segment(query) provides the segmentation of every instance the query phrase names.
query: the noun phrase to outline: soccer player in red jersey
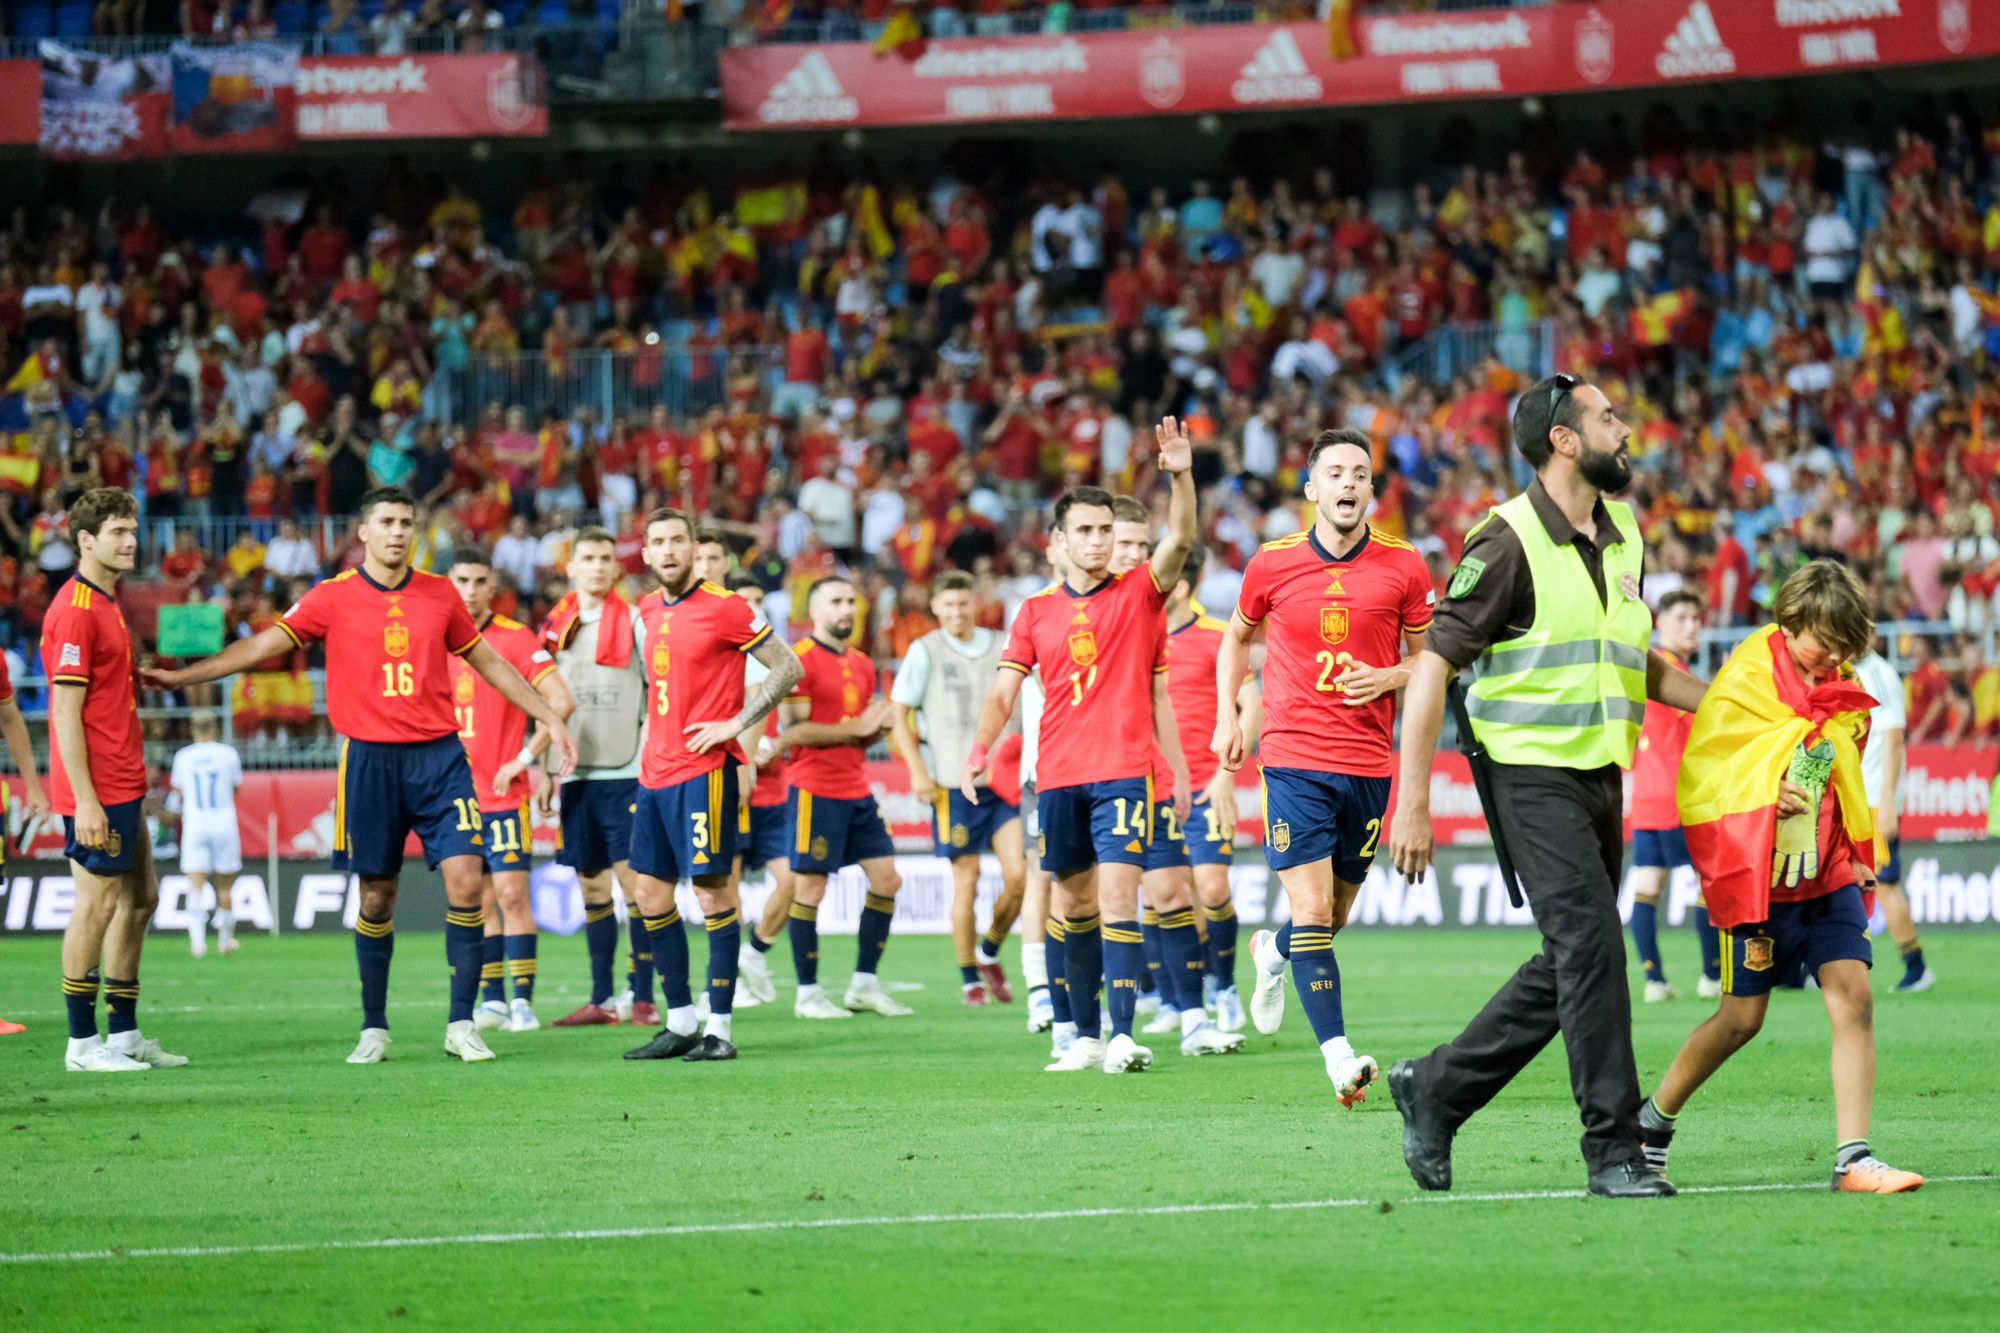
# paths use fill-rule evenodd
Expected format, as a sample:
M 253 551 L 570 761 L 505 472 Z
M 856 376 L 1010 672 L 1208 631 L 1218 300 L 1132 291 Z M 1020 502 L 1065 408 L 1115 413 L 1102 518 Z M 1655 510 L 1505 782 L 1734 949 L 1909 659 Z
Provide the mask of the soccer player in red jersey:
M 795 889 L 789 861 L 788 787 L 785 762 L 777 747 L 781 714 L 774 710 L 762 723 L 738 737 L 754 772 L 740 818 L 736 883 L 740 889 L 743 876 L 761 871 L 772 883 L 758 923 L 746 931 L 739 953 L 739 983 L 736 1007 L 749 1008 L 775 1000 L 775 984 L 766 956 L 777 940 L 784 936 Z M 761 623 L 770 623 L 762 613 L 764 591 L 749 574 L 739 570 L 728 573 L 723 584 L 751 605 Z M 753 657 L 745 663 L 746 688 L 754 690 L 768 678 L 769 672 Z M 698 541 L 698 555 L 705 549 Z
M 1151 778 L 1153 783 L 1152 833 L 1142 877 L 1142 946 L 1148 971 L 1157 975 L 1156 1017 L 1142 1030 L 1149 1034 L 1178 1034 L 1183 1056 L 1235 1053 L 1246 1039 L 1220 1030 L 1210 1019 L 1204 1002 L 1205 942 L 1194 916 L 1194 883 L 1185 833 L 1194 789 L 1179 724 L 1169 696 L 1168 619 L 1163 608 L 1158 621 L 1152 707 L 1154 738 Z M 1111 573 L 1119 576 L 1139 567 L 1152 553 L 1145 508 L 1128 495 L 1113 499 L 1114 533 Z M 1135 1018 L 1146 1013 L 1144 997 L 1135 1008 Z M 1191 562 L 1201 548 L 1190 549 Z
M 26 722 L 19 707 L 4 658 L 0 656 L 0 733 L 22 779 L 25 802 L 32 820 L 46 819 L 50 813 L 49 799 L 37 773 L 36 760 Z M 17 1034 L 26 1031 L 26 1026 L 0 1018 L 0 1036 Z M 10 789 L 0 782 L 0 820 L 4 820 Z
M 1658 905 L 1673 869 L 1691 865 L 1674 792 L 1694 715 L 1655 701 L 1649 701 L 1633 761 L 1630 817 L 1634 895 L 1629 929 L 1644 973 L 1644 1002 L 1652 1003 L 1679 998 L 1680 992 L 1667 981 L 1658 938 Z M 1693 591 L 1677 590 L 1662 597 L 1654 618 L 1660 654 L 1683 672 L 1698 647 L 1702 620 L 1702 601 Z M 1720 997 L 1720 938 L 1700 900 L 1695 907 L 1695 923 L 1700 942 L 1703 970 L 1696 994 L 1703 999 Z
M 804 674 L 785 705 L 779 747 L 787 753 L 795 896 L 788 929 L 799 983 L 794 1015 L 814 1019 L 844 1018 L 856 1010 L 905 1017 L 913 1011 L 888 997 L 876 971 L 889 935 L 901 879 L 894 865 L 895 848 L 865 775 L 865 749 L 891 729 L 892 704 L 878 696 L 875 669 L 869 656 L 849 646 L 856 615 L 855 590 L 846 578 L 829 575 L 814 582 L 807 596 L 813 633 L 794 648 Z M 858 929 L 856 967 L 840 1006 L 832 1003 L 818 984 L 817 915 L 830 875 L 853 863 L 859 865 L 868 885 Z
M 648 714 L 630 856 L 638 878 L 638 898 L 667 1012 L 665 1026 L 649 1043 L 626 1053 L 626 1059 L 709 1061 L 736 1058 L 731 1029 L 740 940 L 740 910 L 734 873 L 739 823 L 737 771 L 746 761 L 737 737 L 762 721 L 799 679 L 796 661 L 742 597 L 695 577 L 695 525 L 686 513 L 662 508 L 647 515 L 645 555 L 659 587 L 639 602 L 637 640 L 648 683 Z M 675 900 L 676 882 L 691 878 L 705 921 L 708 941 L 706 1030 L 700 1035 L 689 981 L 689 948 Z M 772 674 L 748 702 L 741 654 L 753 654 Z
M 1216 662 L 1212 691 L 1219 704 L 1212 747 L 1223 767 L 1234 772 L 1244 760 L 1245 746 L 1234 703 L 1246 671 L 1251 639 L 1260 626 L 1266 633 L 1264 696 L 1267 708 L 1261 750 L 1266 810 L 1265 858 L 1287 893 L 1293 919 L 1280 931 L 1254 934 L 1251 1018 L 1261 1033 L 1276 1032 L 1284 1016 L 1283 984 L 1287 959 L 1341 1104 L 1358 1104 L 1379 1072 L 1375 1059 L 1355 1053 L 1346 1035 L 1333 937 L 1343 925 L 1381 838 L 1393 765 L 1394 692 L 1402 688 L 1430 623 L 1435 594 L 1427 567 L 1413 547 L 1373 529 L 1365 517 L 1373 495 L 1370 441 L 1358 430 L 1322 431 L 1309 452 L 1305 495 L 1317 510 L 1311 528 L 1265 545 L 1251 560 Z
M 140 960 L 146 931 L 157 902 L 157 881 L 141 807 L 148 785 L 137 705 L 132 637 L 116 601 L 116 584 L 137 560 L 137 501 L 128 493 L 111 487 L 87 491 L 69 510 L 69 532 L 79 555 L 75 575 L 54 595 L 43 625 L 41 660 L 50 685 L 50 807 L 65 818 L 66 852 L 75 876 L 75 904 L 62 947 L 63 982 L 70 1032 L 64 1067 L 79 1072 L 127 1072 L 187 1064 L 141 1034 L 136 1017 Z M 100 983 L 107 998 L 109 1040 L 98 1035 L 95 1009 Z
M 481 973 L 482 1000 L 473 1017 L 479 1030 L 531 1031 L 541 1027 L 532 1005 L 537 966 L 537 942 L 530 895 L 530 804 L 534 783 L 528 772 L 549 741 L 545 728 L 528 737 L 527 716 L 477 675 L 460 657 L 450 662 L 458 735 L 465 746 L 483 819 L 482 852 L 485 868 L 481 903 L 485 919 Z M 495 585 L 489 558 L 475 546 L 456 548 L 448 575 L 485 641 L 528 680 L 566 722 L 575 704 L 550 654 L 526 625 L 490 611 Z M 506 1002 L 506 979 L 515 982 L 512 1007 Z
M 405 839 L 414 830 L 431 865 L 442 872 L 447 900 L 446 944 L 451 970 L 451 998 L 445 1040 L 446 1054 L 471 1063 L 495 1058 L 473 1025 L 483 947 L 481 811 L 455 714 L 449 658 L 459 656 L 506 700 L 549 729 L 561 774 L 576 763 L 576 746 L 557 711 L 481 635 L 449 580 L 409 565 L 416 506 L 406 490 L 386 486 L 366 492 L 357 508 L 362 564 L 313 586 L 278 623 L 180 671 L 149 670 L 150 685 L 169 690 L 230 675 L 316 638 L 325 642 L 328 716 L 343 742 L 336 802 L 335 870 L 350 870 L 360 878 L 360 909 L 355 938 L 364 1027 L 349 1064 L 377 1064 L 387 1057 L 386 987 L 393 953 L 393 915 Z
M 1167 417 L 1156 430 L 1159 469 L 1172 479 L 1168 531 L 1146 567 L 1117 577 L 1109 573 L 1113 544 L 1112 496 L 1095 487 L 1074 488 L 1057 501 L 1051 519 L 1065 537 L 1066 573 L 1063 583 L 1027 599 L 1017 613 L 1000 675 L 986 704 L 961 786 L 969 800 L 988 781 L 989 747 L 1000 736 L 1028 672 L 1039 668 L 1047 694 L 1038 736 L 1037 797 L 1045 866 L 1055 878 L 1054 895 L 1064 918 L 1064 967 L 1077 1038 L 1049 1070 L 1135 1072 L 1150 1067 L 1151 1053 L 1130 1034 L 1143 958 L 1138 913 L 1138 890 L 1152 833 L 1151 730 L 1132 721 L 1151 715 L 1161 611 L 1197 533 L 1191 442 L 1175 418 Z M 1104 1040 L 1097 996 L 1100 984 L 1107 985 L 1111 1038 Z

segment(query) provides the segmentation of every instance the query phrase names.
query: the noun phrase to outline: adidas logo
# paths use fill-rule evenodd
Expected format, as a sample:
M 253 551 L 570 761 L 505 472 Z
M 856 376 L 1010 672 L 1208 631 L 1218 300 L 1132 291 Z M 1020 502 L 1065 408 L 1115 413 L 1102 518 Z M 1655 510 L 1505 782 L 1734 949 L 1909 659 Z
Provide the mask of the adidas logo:
M 773 87 L 758 109 L 758 118 L 766 124 L 784 124 L 854 120 L 858 118 L 858 102 L 847 94 L 824 55 L 816 51 L 806 55 L 792 71 Z
M 1232 84 L 1232 94 L 1237 104 L 1252 104 L 1317 100 L 1323 97 L 1322 81 L 1311 73 L 1290 29 L 1277 28 L 1255 56 L 1241 68 L 1239 78 Z
M 1689 9 L 1669 35 L 1655 61 L 1657 71 L 1663 78 L 1689 78 L 1725 75 L 1735 72 L 1736 60 L 1732 50 L 1724 45 L 1707 0 L 1694 0 Z

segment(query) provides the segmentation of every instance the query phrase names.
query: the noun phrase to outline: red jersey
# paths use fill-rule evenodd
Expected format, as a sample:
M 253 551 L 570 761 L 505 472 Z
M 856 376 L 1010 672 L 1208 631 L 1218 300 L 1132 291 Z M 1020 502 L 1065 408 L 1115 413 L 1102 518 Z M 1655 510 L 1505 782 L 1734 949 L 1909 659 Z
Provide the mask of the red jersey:
M 419 743 L 458 733 L 449 657 L 467 654 L 482 638 L 458 594 L 446 577 L 412 569 L 397 588 L 384 587 L 358 566 L 315 585 L 278 622 L 299 647 L 314 639 L 325 641 L 327 705 L 332 728 L 343 737 L 377 743 Z
M 1424 559 L 1409 545 L 1371 527 L 1347 558 L 1334 559 L 1311 529 L 1264 545 L 1247 564 L 1235 614 L 1253 627 L 1268 621 L 1264 693 L 1266 716 L 1260 754 L 1262 766 L 1370 777 L 1390 776 L 1394 767 L 1392 734 L 1395 706 L 1392 693 L 1359 707 L 1350 707 L 1334 683 L 1343 670 L 1342 653 L 1373 668 L 1389 667 L 1401 660 L 1401 636 L 1429 627 L 1436 595 Z
M 758 766 L 749 804 L 752 808 L 785 805 L 788 798 L 788 765 L 781 754 Z M 778 710 L 774 709 L 767 717 L 763 733 L 766 737 L 775 740 L 780 731 Z
M 1681 820 L 1675 797 L 1676 781 L 1688 741 L 1694 715 L 1655 701 L 1647 703 L 1644 720 L 1632 768 L 1631 828 L 1638 830 L 1666 830 L 1680 828 Z M 1687 665 L 1676 656 L 1663 650 L 1661 656 L 1684 671 Z
M 812 636 L 794 645 L 805 674 L 788 702 L 810 703 L 809 722 L 835 724 L 855 719 L 867 708 L 877 692 L 873 663 L 865 654 L 849 649 L 832 647 Z M 866 777 L 864 747 L 848 743 L 829 746 L 798 746 L 791 749 L 788 776 L 789 786 L 823 798 L 848 800 L 868 797 L 872 792 Z
M 699 582 L 677 600 L 660 588 L 640 599 L 638 645 L 648 684 L 648 720 L 642 756 L 640 785 L 653 790 L 665 789 L 721 769 L 727 761 L 746 762 L 740 746 L 734 739 L 699 755 L 688 748 L 688 726 L 736 717 L 745 704 L 745 675 L 739 654 L 751 651 L 771 633 L 769 626 L 757 624 L 748 601 L 714 583 Z
M 1218 703 L 1216 683 L 1217 662 L 1226 628 L 1223 622 L 1203 614 L 1168 635 L 1168 691 L 1196 799 L 1213 779 L 1220 765 L 1211 748 L 1217 717 Z
M 526 742 L 528 715 L 510 702 L 459 656 L 449 661 L 458 734 L 465 745 L 481 810 L 489 812 L 518 810 L 531 796 L 532 780 L 524 769 L 504 793 L 497 795 L 492 790 L 494 775 L 517 756 Z M 486 641 L 532 685 L 538 685 L 557 667 L 534 633 L 518 622 L 495 614 L 481 631 Z
M 1154 581 L 1149 563 L 1080 594 L 1062 583 L 1027 598 L 1019 609 L 1000 666 L 1024 673 L 1040 668 L 1047 698 L 1037 742 L 1036 778 L 1039 790 L 1143 777 L 1151 770 L 1154 745 L 1152 730 L 1152 676 L 1167 669 L 1158 652 L 1165 596 Z
M 41 654 L 44 673 L 52 685 L 79 685 L 85 689 L 82 719 L 90 772 L 99 804 L 106 806 L 141 799 L 148 789 L 142 732 L 137 714 L 137 680 L 131 633 L 114 597 L 78 575 L 61 587 L 51 603 L 42 626 Z M 51 720 L 49 796 L 54 813 L 69 816 L 77 814 L 76 799 L 68 778 Z

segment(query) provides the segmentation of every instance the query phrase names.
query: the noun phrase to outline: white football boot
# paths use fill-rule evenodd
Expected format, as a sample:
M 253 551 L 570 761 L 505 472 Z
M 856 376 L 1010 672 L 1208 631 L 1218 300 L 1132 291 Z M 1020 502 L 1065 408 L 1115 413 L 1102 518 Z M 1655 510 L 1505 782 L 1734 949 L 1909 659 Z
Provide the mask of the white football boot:
M 1113 1037 L 1105 1048 L 1103 1069 L 1106 1074 L 1117 1074 L 1144 1071 L 1150 1067 L 1153 1054 L 1149 1048 L 1140 1045 L 1129 1035 L 1122 1034 Z
M 467 1063 L 487 1062 L 496 1059 L 495 1053 L 485 1044 L 471 1020 L 461 1020 L 453 1022 L 448 1022 L 444 1045 L 446 1053 Z
M 1275 1033 L 1280 1029 L 1285 1010 L 1284 988 L 1288 961 L 1277 951 L 1275 934 L 1266 930 L 1258 930 L 1252 936 L 1251 943 L 1254 983 L 1249 1009 L 1252 1022 L 1258 1032 L 1267 1035 Z
M 69 1040 L 65 1054 L 65 1069 L 70 1072 L 138 1072 L 150 1069 L 150 1065 L 134 1059 L 108 1047 L 100 1035 L 87 1038 Z
M 1045 1066 L 1046 1072 L 1074 1072 L 1100 1070 L 1105 1068 L 1106 1044 L 1101 1038 L 1079 1036 L 1074 1038 L 1060 1056 L 1053 1062 Z
M 359 1065 L 380 1063 L 386 1060 L 392 1039 L 385 1028 L 364 1028 L 361 1032 L 359 1041 L 355 1049 L 346 1059 L 347 1063 Z
M 190 1061 L 186 1057 L 165 1052 L 157 1041 L 144 1037 L 138 1029 L 109 1036 L 105 1042 L 107 1049 L 153 1068 L 175 1068 L 187 1065 Z

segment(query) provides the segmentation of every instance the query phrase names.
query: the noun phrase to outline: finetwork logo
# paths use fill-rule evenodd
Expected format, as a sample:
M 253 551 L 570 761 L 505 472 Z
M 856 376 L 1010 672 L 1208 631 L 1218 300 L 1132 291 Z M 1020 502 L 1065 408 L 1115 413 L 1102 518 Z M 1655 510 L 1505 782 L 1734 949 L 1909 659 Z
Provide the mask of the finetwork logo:
M 859 114 L 857 101 L 848 95 L 824 55 L 816 51 L 805 56 L 794 69 L 772 88 L 758 110 L 758 118 L 766 124 L 783 124 L 856 120 Z
M 1664 78 L 1694 78 L 1731 74 L 1737 68 L 1734 53 L 1723 42 L 1707 0 L 1695 0 L 1668 36 L 1655 62 L 1657 72 Z
M 1240 104 L 1250 104 L 1317 100 L 1324 94 L 1321 80 L 1311 73 L 1291 32 L 1281 28 L 1275 30 L 1255 56 L 1241 68 L 1239 77 L 1232 85 L 1233 98 Z

